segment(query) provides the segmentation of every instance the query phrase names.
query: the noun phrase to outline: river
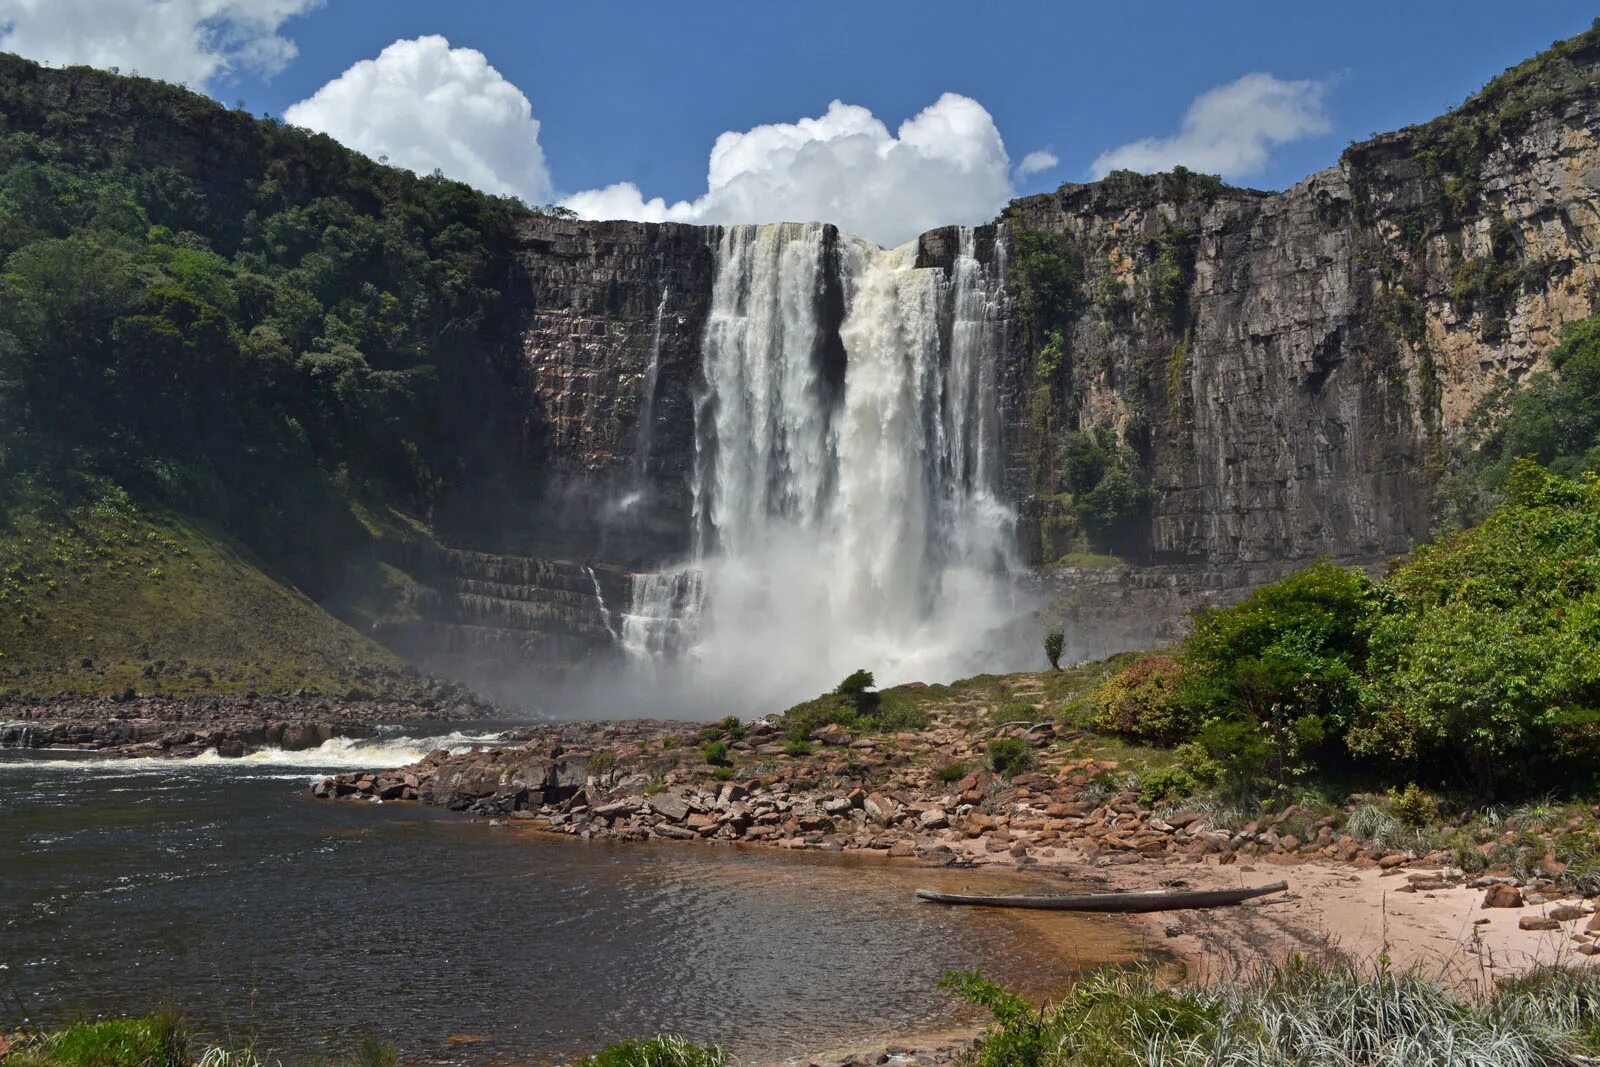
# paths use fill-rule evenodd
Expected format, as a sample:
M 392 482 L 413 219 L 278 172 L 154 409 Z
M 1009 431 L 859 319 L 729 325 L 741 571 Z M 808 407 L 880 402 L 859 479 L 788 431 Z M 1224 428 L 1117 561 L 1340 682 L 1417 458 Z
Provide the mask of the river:
M 37 1024 L 54 1025 L 84 1016 L 175 1006 L 208 1038 L 246 1041 L 287 1062 L 335 1053 L 369 1032 L 400 1046 L 409 1062 L 551 1062 L 620 1038 L 666 1031 L 725 1043 L 749 1063 L 888 1035 L 937 1029 L 967 1018 L 935 985 L 945 970 L 974 968 L 1035 991 L 1059 989 L 1084 969 L 1136 953 L 1133 928 L 1114 918 L 947 910 L 913 901 L 914 886 L 1039 885 L 1027 877 L 930 870 L 884 860 L 685 844 L 615 845 L 563 839 L 413 805 L 315 801 L 306 788 L 323 770 L 399 765 L 439 741 L 332 742 L 313 753 L 262 753 L 244 760 L 100 760 L 0 751 L 0 1029 L 13 992 Z

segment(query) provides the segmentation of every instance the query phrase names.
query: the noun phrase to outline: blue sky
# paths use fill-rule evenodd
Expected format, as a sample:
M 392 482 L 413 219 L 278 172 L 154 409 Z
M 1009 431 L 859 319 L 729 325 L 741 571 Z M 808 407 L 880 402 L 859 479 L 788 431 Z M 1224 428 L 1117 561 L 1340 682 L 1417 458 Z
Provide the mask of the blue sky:
M 1264 147 L 1261 163 L 1229 178 L 1244 184 L 1279 189 L 1332 162 L 1349 141 L 1437 115 L 1515 62 L 1590 25 L 1595 9 L 1576 2 L 1357 2 L 1332 5 L 1269 3 L 977 3 L 952 0 L 792 3 L 545 3 L 502 0 L 220 0 L 246 30 L 267 34 L 270 61 L 235 54 L 201 77 L 181 77 L 227 102 L 242 98 L 253 112 L 280 114 L 397 40 L 442 34 L 452 49 L 474 49 L 530 104 L 548 180 L 512 186 L 556 198 L 621 182 L 637 184 L 641 201 L 661 196 L 660 217 L 707 218 L 740 210 L 725 205 L 669 206 L 706 195 L 708 154 L 720 134 L 822 115 L 835 98 L 868 109 L 890 132 L 949 92 L 971 99 L 988 112 L 1014 167 L 1027 153 L 1047 149 L 1060 163 L 1032 174 L 1010 173 L 1007 193 L 1040 191 L 1087 178 L 1098 156 L 1132 141 L 1173 136 L 1196 97 L 1255 72 L 1311 93 L 1309 120 Z M 0 46 L 59 60 L 120 58 L 124 68 L 161 63 L 138 37 L 150 0 L 0 0 Z M 366 151 L 412 165 L 401 134 L 357 130 L 370 109 L 349 85 L 343 99 L 298 115 Z M 787 200 L 823 212 L 846 197 L 853 182 L 940 186 L 913 168 L 864 177 L 835 162 L 827 177 L 836 187 L 809 199 L 784 178 Z M 954 215 L 985 211 L 998 193 L 992 173 L 981 186 L 933 193 L 955 200 Z M 489 168 L 538 169 L 522 145 Z M 743 211 L 774 210 L 771 189 L 743 197 Z M 521 127 L 503 122 L 482 136 L 522 141 Z M 223 53 L 214 22 L 200 25 L 198 40 Z M 167 41 L 182 35 L 169 27 L 157 27 Z M 447 128 L 467 124 L 447 114 Z M 892 199 L 873 210 L 892 213 Z

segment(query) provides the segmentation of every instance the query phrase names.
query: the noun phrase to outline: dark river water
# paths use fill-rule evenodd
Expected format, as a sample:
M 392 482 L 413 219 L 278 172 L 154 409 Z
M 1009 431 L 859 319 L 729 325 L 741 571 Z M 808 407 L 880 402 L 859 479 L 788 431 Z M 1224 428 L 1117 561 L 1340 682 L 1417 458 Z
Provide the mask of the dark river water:
M 13 993 L 38 1024 L 172 1005 L 211 1039 L 247 1040 L 289 1063 L 337 1052 L 362 1034 L 378 1034 L 418 1062 L 552 1062 L 620 1038 L 666 1031 L 723 1043 L 750 1060 L 792 1056 L 883 1035 L 936 1029 L 968 1018 L 934 986 L 943 971 L 977 967 L 1032 991 L 1058 990 L 1084 969 L 1137 954 L 1133 929 L 1112 918 L 951 910 L 914 901 L 913 887 L 1039 886 L 1037 878 L 920 869 L 877 859 L 793 854 L 688 844 L 612 845 L 559 839 L 408 804 L 329 803 L 310 799 L 307 786 L 323 769 L 401 765 L 436 741 L 331 743 L 315 753 L 261 754 L 243 761 L 94 761 L 0 753 L 0 1027 L 14 1023 Z

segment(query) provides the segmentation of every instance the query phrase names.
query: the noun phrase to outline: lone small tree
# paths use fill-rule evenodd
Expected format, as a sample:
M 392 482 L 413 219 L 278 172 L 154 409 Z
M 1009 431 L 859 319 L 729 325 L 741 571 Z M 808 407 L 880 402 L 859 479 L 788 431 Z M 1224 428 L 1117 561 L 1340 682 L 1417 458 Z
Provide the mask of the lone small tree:
M 1059 670 L 1059 661 L 1064 648 L 1064 635 L 1062 631 L 1056 630 L 1046 634 L 1043 640 L 1043 646 L 1052 670 Z
M 836 693 L 847 698 L 853 703 L 858 714 L 869 715 L 876 709 L 881 700 L 880 694 L 875 691 L 875 681 L 872 672 L 864 669 L 858 669 L 841 682 L 836 689 Z

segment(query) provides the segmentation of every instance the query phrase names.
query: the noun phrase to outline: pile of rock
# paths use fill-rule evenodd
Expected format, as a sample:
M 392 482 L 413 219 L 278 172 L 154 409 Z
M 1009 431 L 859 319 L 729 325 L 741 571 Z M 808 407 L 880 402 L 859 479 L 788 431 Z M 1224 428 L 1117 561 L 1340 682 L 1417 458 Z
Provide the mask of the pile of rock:
M 269 746 L 295 750 L 315 747 L 334 737 L 366 737 L 378 723 L 457 720 L 485 717 L 484 707 L 468 699 L 450 703 L 371 700 L 337 700 L 324 697 L 261 696 L 176 698 L 61 698 L 44 701 L 0 703 L 0 747 L 81 750 L 121 756 L 192 756 L 211 749 L 232 758 Z

